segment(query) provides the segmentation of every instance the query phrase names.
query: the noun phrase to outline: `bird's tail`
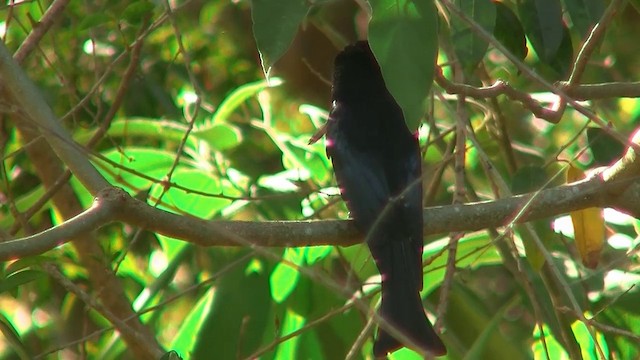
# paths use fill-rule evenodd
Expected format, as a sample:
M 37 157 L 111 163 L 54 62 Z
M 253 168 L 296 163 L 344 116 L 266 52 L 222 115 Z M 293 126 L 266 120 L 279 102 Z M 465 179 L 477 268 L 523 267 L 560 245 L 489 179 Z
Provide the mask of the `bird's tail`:
M 380 327 L 374 344 L 374 357 L 381 357 L 404 346 L 413 347 L 418 346 L 421 352 L 427 352 L 436 356 L 446 355 L 446 347 L 436 333 L 430 322 L 427 318 L 423 308 L 419 290 L 422 278 L 417 284 L 412 276 L 413 270 L 407 262 L 412 262 L 405 256 L 397 256 L 400 254 L 394 254 L 398 249 L 396 248 L 389 253 L 389 248 L 382 256 L 395 263 L 389 268 L 382 264 L 379 257 L 377 262 L 383 276 L 382 291 L 382 299 L 379 314 L 403 336 L 395 337 Z M 398 263 L 402 258 L 403 262 Z

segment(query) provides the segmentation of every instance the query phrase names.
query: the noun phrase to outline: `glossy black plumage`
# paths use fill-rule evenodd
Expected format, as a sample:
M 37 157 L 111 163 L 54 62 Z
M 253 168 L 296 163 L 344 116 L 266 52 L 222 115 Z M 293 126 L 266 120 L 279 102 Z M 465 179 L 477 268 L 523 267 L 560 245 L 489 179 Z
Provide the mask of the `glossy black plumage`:
M 410 132 L 406 125 L 400 108 L 386 88 L 379 66 L 372 53 L 367 42 L 361 41 L 344 49 L 335 59 L 332 92 L 333 103 L 327 126 L 327 154 L 331 158 L 341 193 L 359 229 L 367 235 L 367 243 L 382 277 L 382 299 L 379 314 L 424 351 L 437 355 L 445 354 L 447 349 L 434 331 L 424 312 L 419 292 L 422 288 L 422 252 L 423 242 L 421 162 L 417 135 Z M 374 344 L 374 356 L 382 356 L 405 345 L 380 328 Z

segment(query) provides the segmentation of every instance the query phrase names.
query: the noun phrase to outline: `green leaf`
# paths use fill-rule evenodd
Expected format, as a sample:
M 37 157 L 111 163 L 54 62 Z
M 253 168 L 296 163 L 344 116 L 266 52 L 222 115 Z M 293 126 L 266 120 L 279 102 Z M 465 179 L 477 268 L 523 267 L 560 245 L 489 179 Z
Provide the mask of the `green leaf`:
M 86 14 L 86 16 L 82 18 L 78 27 L 79 30 L 95 29 L 102 25 L 110 23 L 114 23 L 116 22 L 114 18 L 108 14 L 101 12 L 97 12 L 90 14 Z
M 625 145 L 601 128 L 593 127 L 589 127 L 587 130 L 587 137 L 589 146 L 594 158 L 593 166 L 607 166 L 621 158 L 625 150 Z
M 163 203 L 159 205 L 159 208 L 169 211 L 175 212 L 177 209 L 194 216 L 205 219 L 211 218 L 218 212 L 231 203 L 231 200 L 213 196 L 208 196 L 187 191 L 173 187 L 166 189 L 161 185 L 155 185 L 151 187 L 150 196 L 154 198 L 158 198 L 162 195 Z M 201 169 L 191 169 L 180 166 L 174 172 L 171 179 L 173 182 L 187 188 L 210 194 L 223 194 L 222 186 L 219 180 L 208 172 Z M 163 249 L 167 254 L 168 259 L 172 259 L 187 243 L 161 235 L 157 235 Z
M 591 29 L 600 19 L 605 9 L 605 4 L 603 0 L 564 0 L 567 9 L 574 27 L 580 34 L 581 38 L 585 38 L 589 33 Z
M 296 354 L 300 337 L 294 337 L 289 339 L 278 346 L 276 356 L 275 354 L 275 359 L 293 359 L 297 358 Z M 287 310 L 283 323 L 282 334 L 285 335 L 293 332 L 299 329 L 304 325 L 306 321 L 304 317 L 300 316 L 291 310 Z
M 284 262 L 279 262 L 276 266 L 270 276 L 270 280 L 271 296 L 276 303 L 281 303 L 288 298 L 288 297 L 297 285 L 300 277 L 299 271 L 291 265 Z M 299 266 L 303 266 L 305 261 L 305 248 L 286 248 L 282 259 Z
M 524 60 L 527 55 L 528 51 L 526 43 L 526 39 L 523 27 L 516 15 L 509 7 L 502 2 L 498 1 L 493 1 L 496 7 L 496 21 L 494 31 L 494 37 L 514 55 L 521 60 Z
M 252 10 L 253 33 L 260 55 L 263 71 L 267 79 L 275 62 L 284 54 L 292 42 L 299 26 L 304 19 L 311 3 L 304 0 L 251 0 Z
M 144 0 L 140 0 L 129 3 L 122 13 L 122 18 L 125 19 L 128 23 L 136 25 L 141 23 L 144 17 L 146 16 L 153 10 L 154 6 L 150 1 Z
M 194 130 L 193 135 L 207 142 L 213 149 L 220 150 L 226 150 L 234 147 L 241 143 L 242 139 L 242 135 L 239 129 L 234 125 L 223 123 L 214 123 L 207 126 L 198 128 L 197 130 Z
M 278 303 L 283 303 L 295 288 L 299 279 L 300 273 L 295 269 L 294 269 L 289 265 L 283 263 L 279 263 L 275 268 L 270 276 L 271 292 L 271 298 Z
M 563 31 L 562 10 L 560 1 L 554 0 L 520 0 L 518 8 L 521 21 L 534 49 L 542 61 L 546 63 L 550 63 L 556 55 L 562 42 L 563 36 Z
M 246 271 L 252 260 L 248 259 L 230 269 L 225 269 L 224 273 L 215 284 L 215 296 L 209 315 L 199 333 L 196 348 L 187 357 L 191 359 L 246 359 L 259 347 L 264 336 L 272 336 L 272 333 L 266 333 L 267 327 L 275 320 L 272 308 L 273 302 L 269 295 L 268 272 Z M 247 251 L 235 251 L 234 256 L 230 258 L 225 258 L 223 262 L 227 264 L 247 255 Z
M 8 343 L 10 349 L 17 354 L 18 358 L 24 360 L 34 358 L 29 353 L 29 347 L 27 347 L 20 337 L 20 335 L 13 325 L 10 319 L 0 312 L 0 332 L 3 334 L 5 343 Z
M 221 103 L 216 110 L 212 118 L 213 123 L 225 122 L 229 120 L 230 115 L 243 103 L 249 98 L 270 87 L 275 87 L 280 85 L 284 82 L 279 78 L 275 77 L 267 81 L 262 80 L 242 85 L 233 90 Z M 279 3 L 279 1 L 275 1 L 274 3 Z
M 179 143 L 181 142 L 188 128 L 186 125 L 178 123 L 174 121 L 154 119 L 152 118 L 125 118 L 113 122 L 106 133 L 110 137 L 143 137 L 147 139 L 157 139 Z M 95 131 L 78 131 L 74 136 L 75 140 L 81 143 L 85 143 L 94 135 Z M 186 145 L 191 148 L 196 148 L 196 142 L 192 136 L 187 139 Z
M 306 264 L 311 265 L 324 258 L 330 254 L 334 246 L 316 246 L 312 247 L 306 247 L 305 258 Z
M 17 289 L 20 286 L 44 277 L 45 274 L 41 271 L 35 270 L 23 270 L 15 273 L 0 281 L 0 294 Z
M 416 2 L 405 0 L 371 0 L 373 14 L 369 26 L 369 40 L 371 48 L 380 66 L 387 87 L 403 111 L 408 128 L 413 131 L 418 127 L 424 112 L 424 102 L 430 90 L 433 79 L 438 47 L 437 34 L 437 10 L 432 0 Z
M 555 56 L 552 60 L 547 62 L 547 63 L 556 73 L 559 79 L 565 78 L 569 71 L 572 65 L 573 59 L 573 47 L 571 37 L 569 30 L 567 26 L 563 24 L 562 27 L 562 41 L 559 49 Z
M 214 293 L 213 289 L 209 289 L 198 301 L 195 306 L 187 315 L 185 319 L 181 324 L 176 336 L 169 347 L 181 354 L 190 354 L 195 346 L 197 339 L 197 337 L 205 320 L 209 314 L 214 297 Z
M 162 179 L 168 172 L 175 160 L 176 155 L 172 152 L 153 148 L 135 147 L 125 147 L 127 148 L 111 149 L 102 155 L 118 165 L 117 166 L 97 160 L 103 174 L 111 184 L 117 184 L 133 194 L 150 187 L 155 183 L 152 180 L 141 177 L 138 173 L 156 179 Z
M 522 194 L 539 190 L 545 187 L 548 178 L 544 169 L 538 166 L 529 165 L 521 167 L 514 175 L 511 184 L 511 189 L 514 194 Z
M 458 59 L 461 63 L 465 72 L 469 74 L 473 72 L 486 53 L 489 45 L 486 41 L 479 37 L 472 28 L 456 16 L 453 16 L 451 23 L 452 38 L 451 40 Z M 490 0 L 455 0 L 455 5 L 468 17 L 477 23 L 489 33 L 493 33 L 496 22 L 496 8 Z

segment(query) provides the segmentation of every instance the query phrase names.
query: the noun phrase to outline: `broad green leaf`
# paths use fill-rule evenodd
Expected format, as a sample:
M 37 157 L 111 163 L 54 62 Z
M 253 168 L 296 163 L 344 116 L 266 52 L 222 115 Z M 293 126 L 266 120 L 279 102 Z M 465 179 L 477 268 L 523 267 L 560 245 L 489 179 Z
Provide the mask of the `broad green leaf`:
M 198 335 L 198 340 L 195 348 L 188 358 L 195 359 L 209 359 L 213 357 L 217 359 L 244 359 L 249 357 L 261 344 L 263 338 L 272 338 L 274 334 L 265 332 L 269 325 L 276 320 L 272 310 L 273 302 L 270 297 L 268 276 L 269 270 L 263 272 L 247 271 L 247 267 L 252 260 L 248 259 L 233 267 L 226 270 L 215 283 L 215 296 L 208 316 Z M 230 263 L 246 255 L 247 251 L 235 251 L 233 257 L 225 257 L 225 263 Z
M 586 37 L 591 30 L 591 29 L 600 19 L 605 9 L 605 4 L 603 0 L 564 0 L 567 9 L 574 27 L 579 33 L 582 39 Z
M 311 265 L 324 258 L 330 254 L 334 246 L 315 246 L 313 247 L 307 247 L 306 249 L 305 256 L 306 264 Z
M 181 324 L 176 336 L 171 343 L 170 348 L 180 354 L 187 355 L 191 353 L 196 344 L 197 338 L 202 326 L 210 311 L 212 302 L 213 302 L 215 293 L 213 289 L 209 289 L 197 302 L 194 308 L 189 312 L 184 320 Z
M 231 114 L 243 103 L 249 98 L 270 87 L 275 87 L 280 85 L 284 82 L 279 78 L 275 77 L 270 79 L 267 81 L 262 80 L 242 85 L 235 89 L 227 96 L 225 98 L 216 110 L 212 118 L 212 123 L 216 123 L 228 121 Z
M 194 130 L 193 135 L 207 142 L 213 149 L 222 150 L 230 149 L 238 145 L 242 140 L 242 135 L 239 129 L 233 125 L 225 123 L 214 123 L 207 126 L 201 127 L 196 130 Z
M 137 25 L 141 23 L 146 15 L 147 17 L 154 7 L 153 3 L 147 0 L 137 0 L 129 3 L 122 13 L 122 18 L 131 24 Z
M 102 25 L 110 23 L 114 23 L 117 21 L 113 17 L 108 14 L 101 12 L 96 12 L 91 14 L 87 14 L 80 22 L 78 29 L 80 30 L 95 29 Z
M 581 345 L 582 355 L 584 359 L 599 359 L 599 353 L 596 347 L 596 343 L 588 329 L 584 323 L 580 321 L 575 321 L 571 326 L 578 342 Z M 605 355 L 608 354 L 609 347 L 605 338 L 601 332 L 597 332 L 595 328 L 593 330 L 595 333 L 597 340 L 597 345 L 599 345 Z M 593 315 L 588 313 L 584 315 L 588 319 L 593 317 Z M 607 357 L 609 360 L 611 357 Z
M 178 123 L 174 121 L 153 119 L 154 118 L 127 118 L 114 121 L 107 131 L 107 135 L 111 137 L 143 137 L 149 139 L 156 139 L 180 143 L 188 129 L 187 125 Z M 96 131 L 78 131 L 74 136 L 75 140 L 81 143 L 86 143 L 93 135 Z M 196 146 L 194 137 L 188 137 L 186 144 L 188 147 L 195 148 Z
M 519 14 L 526 33 L 539 58 L 546 63 L 550 63 L 555 57 L 560 47 L 563 37 L 563 31 L 562 10 L 560 1 L 554 0 L 520 0 L 518 3 Z
M 275 268 L 270 276 L 271 292 L 271 298 L 278 303 L 282 303 L 289 296 L 296 286 L 300 275 L 298 271 L 289 265 L 280 262 Z
M 514 55 L 521 60 L 524 60 L 527 55 L 528 51 L 526 43 L 526 39 L 523 27 L 515 13 L 506 5 L 500 1 L 493 1 L 496 7 L 496 21 L 494 31 L 494 37 Z
M 298 348 L 299 337 L 293 337 L 278 346 L 275 359 L 280 360 L 296 359 L 296 356 Z M 304 317 L 300 316 L 291 310 L 287 310 L 283 323 L 282 332 L 282 336 L 293 332 L 299 329 L 304 325 L 306 321 Z
M 263 72 L 268 80 L 273 65 L 286 51 L 292 42 L 295 36 L 299 26 L 304 19 L 309 9 L 310 3 L 303 0 L 251 0 L 252 10 L 253 32 L 260 54 Z
M 596 166 L 607 166 L 621 158 L 625 150 L 625 146 L 606 131 L 600 128 L 594 127 L 589 127 L 587 130 L 588 145 L 593 155 L 594 160 L 593 165 Z
M 168 151 L 153 148 L 135 147 L 127 147 L 119 149 L 112 149 L 102 155 L 108 159 L 116 165 L 98 160 L 99 167 L 103 174 L 111 184 L 117 185 L 132 193 L 147 189 L 154 184 L 153 180 L 140 176 L 143 175 L 158 180 L 162 179 L 168 172 L 175 160 L 175 153 Z
M 413 131 L 417 129 L 424 114 L 424 102 L 430 90 L 434 75 L 434 70 L 438 48 L 437 33 L 437 10 L 432 0 L 414 2 L 406 0 L 371 0 L 373 14 L 369 26 L 369 42 L 372 50 L 380 66 L 387 87 L 403 111 L 408 128 Z
M 477 35 L 473 29 L 457 16 L 453 16 L 451 23 L 451 40 L 458 59 L 461 63 L 465 72 L 470 75 L 484 56 L 488 48 L 489 44 Z M 456 0 L 455 5 L 469 18 L 477 23 L 489 33 L 493 33 L 496 22 L 496 8 L 490 0 Z
M 279 303 L 280 303 L 287 299 L 287 298 L 295 288 L 297 286 L 300 275 L 299 271 L 290 264 L 281 262 L 277 264 L 270 277 L 271 293 L 272 299 Z M 283 259 L 296 265 L 301 266 L 305 265 L 305 248 L 288 248 L 284 251 Z
M 178 209 L 193 216 L 205 219 L 211 218 L 218 212 L 231 203 L 231 200 L 213 196 L 209 196 L 198 194 L 173 187 L 166 189 L 161 185 L 154 185 L 151 189 L 150 196 L 157 199 L 162 195 L 162 203 L 158 207 L 169 211 L 174 211 Z M 179 166 L 173 174 L 171 181 L 186 188 L 210 194 L 222 194 L 222 187 L 218 179 L 212 176 L 212 174 L 200 169 L 190 169 Z M 187 243 L 170 238 L 162 235 L 158 235 L 159 240 L 170 261 Z
M 511 191 L 515 194 L 520 194 L 537 191 L 545 187 L 548 177 L 545 170 L 539 166 L 530 165 L 524 166 L 514 174 L 511 184 Z
M 0 294 L 8 291 L 12 291 L 23 285 L 41 278 L 45 276 L 44 272 L 36 270 L 23 270 L 12 274 L 4 279 L 0 279 Z
M 554 70 L 556 74 L 558 79 L 562 79 L 567 76 L 572 65 L 573 59 L 573 47 L 570 33 L 568 28 L 563 22 L 562 27 L 562 35 L 561 44 L 555 56 L 551 61 L 547 61 L 547 64 Z
M 35 188 L 31 191 L 15 200 L 14 205 L 16 210 L 20 212 L 24 212 L 40 200 L 45 192 L 44 187 L 41 185 Z M 11 216 L 0 216 L 0 228 L 4 229 L 8 229 L 15 224 L 15 219 Z M 41 210 L 45 211 L 50 208 L 50 204 L 46 204 Z

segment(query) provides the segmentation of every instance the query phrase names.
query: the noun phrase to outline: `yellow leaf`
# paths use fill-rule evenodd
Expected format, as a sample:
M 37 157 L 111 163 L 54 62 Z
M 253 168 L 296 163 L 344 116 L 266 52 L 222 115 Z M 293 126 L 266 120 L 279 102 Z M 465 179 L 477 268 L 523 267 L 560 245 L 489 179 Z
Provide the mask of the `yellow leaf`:
M 576 211 L 570 213 L 574 230 L 574 238 L 583 263 L 586 267 L 594 269 L 597 266 L 604 243 L 605 237 L 605 227 L 602 209 L 598 208 L 589 208 Z M 585 177 L 582 171 L 570 165 L 567 171 L 567 183 L 583 179 Z

